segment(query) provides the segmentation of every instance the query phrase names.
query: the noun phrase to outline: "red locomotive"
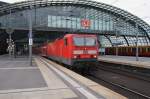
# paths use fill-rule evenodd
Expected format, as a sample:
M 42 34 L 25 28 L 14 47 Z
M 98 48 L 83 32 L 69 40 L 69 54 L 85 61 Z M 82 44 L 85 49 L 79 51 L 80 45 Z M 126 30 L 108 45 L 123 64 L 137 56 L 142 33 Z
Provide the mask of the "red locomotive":
M 57 39 L 53 42 L 42 45 L 40 49 L 42 56 L 45 56 L 52 59 L 71 66 L 75 64 L 75 63 L 84 62 L 95 62 L 97 61 L 98 53 L 98 47 L 97 36 L 95 35 L 78 34 L 66 34 L 63 38 L 59 38 Z
M 125 56 L 135 56 L 136 54 L 136 46 L 127 46 L 121 47 L 122 46 L 118 47 L 118 55 Z M 150 46 L 138 46 L 139 56 L 142 57 L 150 57 Z M 105 54 L 108 55 L 115 55 L 116 53 L 116 47 L 108 47 L 106 48 L 105 49 Z

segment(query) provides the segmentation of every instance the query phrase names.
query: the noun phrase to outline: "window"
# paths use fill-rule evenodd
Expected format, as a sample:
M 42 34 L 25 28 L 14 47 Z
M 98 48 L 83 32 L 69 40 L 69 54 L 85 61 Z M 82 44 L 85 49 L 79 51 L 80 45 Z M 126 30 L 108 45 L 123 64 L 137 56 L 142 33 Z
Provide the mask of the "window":
M 84 38 L 82 37 L 74 37 L 74 44 L 77 46 L 84 46 Z
M 140 51 L 145 53 L 146 51 L 146 47 L 142 48 L 142 51 Z
M 85 40 L 85 45 L 88 46 L 95 46 L 96 45 L 96 41 L 95 38 L 90 37 L 86 37 Z
M 150 52 L 150 48 L 148 48 L 148 52 Z
M 136 52 L 136 48 L 133 48 L 133 52 Z
M 64 45 L 67 46 L 68 45 L 67 40 L 67 38 L 64 38 Z
M 74 44 L 77 46 L 95 46 L 96 44 L 96 39 L 92 37 L 74 37 Z

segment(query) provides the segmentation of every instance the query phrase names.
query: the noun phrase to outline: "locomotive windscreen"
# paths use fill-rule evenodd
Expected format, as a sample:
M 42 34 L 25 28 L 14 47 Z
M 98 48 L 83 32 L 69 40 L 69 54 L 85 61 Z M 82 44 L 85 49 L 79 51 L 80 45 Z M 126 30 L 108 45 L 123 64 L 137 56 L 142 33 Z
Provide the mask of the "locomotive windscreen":
M 75 37 L 73 38 L 74 42 L 74 45 L 79 46 L 95 46 L 96 44 L 96 38 L 92 37 Z

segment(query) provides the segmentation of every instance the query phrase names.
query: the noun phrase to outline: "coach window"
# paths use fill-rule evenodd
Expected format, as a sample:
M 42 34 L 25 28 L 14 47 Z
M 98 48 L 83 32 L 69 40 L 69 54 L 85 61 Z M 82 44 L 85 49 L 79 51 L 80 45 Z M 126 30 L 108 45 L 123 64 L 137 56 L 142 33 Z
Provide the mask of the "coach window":
M 146 48 L 141 48 L 142 51 L 140 52 L 146 52 Z
M 150 48 L 148 48 L 148 52 L 150 52 Z
M 67 42 L 67 38 L 64 38 L 64 45 L 68 46 L 67 45 L 68 43 Z

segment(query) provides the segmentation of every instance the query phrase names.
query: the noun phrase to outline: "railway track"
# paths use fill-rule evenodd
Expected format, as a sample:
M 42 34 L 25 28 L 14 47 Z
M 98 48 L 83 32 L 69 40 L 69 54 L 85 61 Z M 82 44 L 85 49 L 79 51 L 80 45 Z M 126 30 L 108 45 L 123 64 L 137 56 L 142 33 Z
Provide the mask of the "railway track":
M 150 82 L 149 80 L 145 80 L 145 78 L 142 78 L 141 75 L 137 75 L 137 73 L 126 72 L 119 69 L 118 68 L 116 69 L 111 67 L 111 69 L 106 66 L 102 66 L 102 64 L 94 66 L 97 67 L 89 73 L 91 74 L 86 74 L 85 76 L 99 83 L 105 85 L 103 86 L 108 87 L 117 92 L 123 95 L 124 95 L 130 99 L 150 99 L 150 89 L 149 91 Z M 137 86 L 137 87 L 133 85 L 136 85 L 136 83 L 137 83 Z M 125 82 L 123 81 L 127 81 L 128 82 Z M 111 78 L 115 77 L 114 78 L 114 79 Z M 139 81 L 139 82 L 135 82 L 138 81 Z M 149 79 L 148 77 L 147 79 Z M 121 83 L 123 82 L 123 84 Z M 141 84 L 141 88 L 140 86 Z M 146 76 L 147 78 L 147 75 Z M 108 76 L 110 77 L 107 77 Z M 118 81 L 119 80 L 121 81 Z
M 144 94 L 131 89 L 126 87 L 119 84 L 114 83 L 110 81 L 108 81 L 104 79 L 91 75 L 93 76 L 90 76 L 88 75 L 87 77 L 98 82 L 104 81 L 103 82 L 105 83 L 106 87 L 108 87 L 107 84 L 109 84 L 109 88 L 113 89 L 110 87 L 117 87 L 117 90 L 119 91 L 120 90 L 124 92 L 121 92 L 121 93 L 122 94 L 123 93 L 127 95 L 125 96 L 128 97 L 130 99 L 150 99 L 150 96 L 148 96 Z M 119 93 L 118 91 L 119 94 L 120 92 Z
M 102 66 L 102 64 L 98 65 L 100 64 L 96 64 L 92 65 L 92 67 L 96 67 L 90 71 L 91 72 L 86 73 L 84 70 L 84 74 L 81 70 L 75 69 L 72 70 L 74 71 L 81 74 L 86 77 L 106 87 L 127 97 L 130 99 L 150 99 L 150 82 L 149 80 L 145 80 L 133 73 L 129 74 L 130 72 L 125 73 L 125 71 L 122 71 L 117 68 L 118 69 L 113 68 L 115 69 L 109 68 L 104 68 L 107 66 Z M 113 78 L 113 77 L 120 78 L 120 79 L 109 79 L 112 77 Z M 132 85 L 137 85 L 135 84 L 138 83 L 137 86 L 137 88 L 135 88 L 135 86 L 132 87 Z M 122 84 L 123 81 L 126 81 L 129 83 L 124 83 L 125 85 Z M 144 87 L 142 86 L 141 88 L 139 85 L 144 85 Z M 132 81 L 132 79 L 137 79 L 134 81 Z M 66 67 L 68 66 L 64 65 L 62 66 Z M 140 84 L 137 81 L 137 80 L 140 81 Z M 119 83 L 118 80 L 120 80 L 121 81 Z M 121 80 L 122 78 L 123 80 L 122 82 Z M 109 76 L 110 78 L 108 78 Z M 115 74 L 115 77 L 114 76 Z M 145 89 L 146 88 L 148 89 Z
M 139 68 L 130 66 L 125 66 L 117 64 L 112 64 L 103 62 L 99 62 L 99 64 L 95 64 L 96 67 L 100 69 L 106 70 L 111 72 L 115 72 L 119 73 L 123 75 L 130 76 L 131 78 L 131 76 L 135 78 L 150 82 L 150 69 Z

